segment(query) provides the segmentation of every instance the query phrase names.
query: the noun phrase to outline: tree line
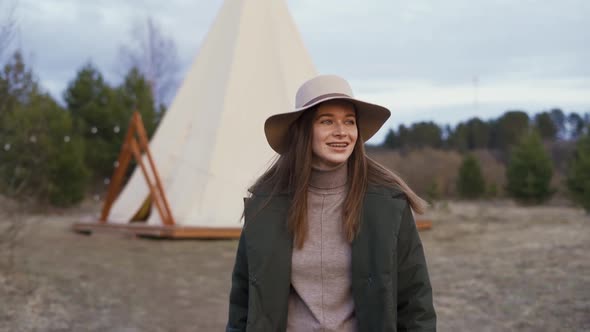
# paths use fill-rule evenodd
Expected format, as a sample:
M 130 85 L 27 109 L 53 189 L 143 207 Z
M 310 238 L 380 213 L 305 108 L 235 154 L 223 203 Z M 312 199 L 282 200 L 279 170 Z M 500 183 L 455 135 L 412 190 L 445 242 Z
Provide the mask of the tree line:
M 397 130 L 390 129 L 381 145 L 382 147 L 396 149 L 429 147 L 455 149 L 461 151 L 468 151 L 478 149 L 489 149 L 505 151 L 517 143 L 522 135 L 531 129 L 536 130 L 544 141 L 568 140 L 575 140 L 588 131 L 590 124 L 590 113 L 581 114 L 576 112 L 566 113 L 558 107 L 550 110 L 540 112 L 530 117 L 528 113 L 520 110 L 507 111 L 498 118 L 485 121 L 477 117 L 459 123 L 454 128 L 449 125 L 441 126 L 433 122 L 418 122 L 407 126 L 402 124 L 398 126 Z
M 452 149 L 464 153 L 464 160 L 458 172 L 456 187 L 458 195 L 465 199 L 475 199 L 485 197 L 494 197 L 499 190 L 494 183 L 486 183 L 478 159 L 473 156 L 474 150 L 483 149 L 495 151 L 495 155 L 506 165 L 506 185 L 504 189 L 509 196 L 524 204 L 542 204 L 555 195 L 556 189 L 551 187 L 556 162 L 562 162 L 567 192 L 570 200 L 584 207 L 590 214 L 590 112 L 582 115 L 575 112 L 565 114 L 559 107 L 548 111 L 540 112 L 531 117 L 524 111 L 508 111 L 496 119 L 485 121 L 475 118 L 459 123 L 454 129 L 449 126 L 441 127 L 432 122 L 419 122 L 407 127 L 400 125 L 397 131 L 391 129 L 380 147 L 391 149 L 412 149 L 421 148 Z M 558 157 L 566 157 L 557 161 L 547 147 L 558 146 L 552 150 L 564 149 L 558 142 L 565 142 L 574 147 L 570 150 L 553 153 Z M 432 199 L 437 197 L 435 183 L 426 194 Z
M 149 83 L 135 67 L 128 71 L 121 84 L 114 86 L 107 83 L 97 68 L 91 62 L 82 66 L 63 93 L 64 106 L 42 89 L 32 69 L 26 65 L 20 52 L 15 52 L 0 72 L 0 189 L 3 194 L 20 199 L 31 199 L 59 206 L 66 206 L 79 203 L 91 187 L 106 182 L 113 172 L 129 120 L 134 110 L 140 111 L 149 135 L 154 132 L 164 108 L 156 107 Z
M 108 83 L 97 67 L 90 61 L 80 66 L 58 100 L 42 87 L 35 72 L 27 62 L 23 52 L 19 49 L 11 53 L 10 46 L 14 41 L 17 24 L 15 3 L 9 13 L 0 17 L 0 194 L 17 199 L 22 202 L 32 202 L 57 206 L 69 206 L 79 203 L 87 194 L 103 194 L 114 170 L 118 166 L 116 162 L 132 113 L 139 110 L 149 136 L 153 133 L 165 111 L 165 104 L 170 98 L 171 89 L 175 88 L 175 76 L 179 72 L 178 58 L 174 41 L 165 35 L 155 21 L 149 18 L 132 26 L 131 39 L 120 47 L 118 61 L 125 69 L 120 84 Z

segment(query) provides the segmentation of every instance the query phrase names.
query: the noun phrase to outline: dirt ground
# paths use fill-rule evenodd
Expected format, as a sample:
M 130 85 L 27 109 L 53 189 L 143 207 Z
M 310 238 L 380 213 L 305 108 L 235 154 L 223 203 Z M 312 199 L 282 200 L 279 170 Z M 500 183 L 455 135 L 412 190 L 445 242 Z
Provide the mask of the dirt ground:
M 14 265 L 9 269 L 7 265 L 10 250 L 0 246 L 0 331 L 222 331 L 226 319 L 230 275 L 237 241 L 175 241 L 142 239 L 119 234 L 80 235 L 70 231 L 71 224 L 89 213 L 98 211 L 98 205 L 86 206 L 74 211 L 10 216 L 0 210 L 0 227 L 5 227 L 9 218 L 14 218 L 25 225 L 20 242 L 14 250 Z M 551 206 L 522 208 L 506 201 L 500 202 L 441 202 L 429 213 L 435 228 L 420 233 L 426 250 L 434 291 L 439 331 L 590 331 L 590 219 L 581 209 Z

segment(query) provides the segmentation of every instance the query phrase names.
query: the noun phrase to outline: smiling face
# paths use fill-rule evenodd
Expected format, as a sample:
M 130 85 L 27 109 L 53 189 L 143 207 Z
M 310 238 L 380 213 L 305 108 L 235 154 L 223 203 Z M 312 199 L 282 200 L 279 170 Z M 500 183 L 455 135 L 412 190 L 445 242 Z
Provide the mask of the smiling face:
M 326 169 L 333 168 L 347 161 L 352 153 L 358 137 L 358 131 L 354 107 L 349 103 L 341 101 L 328 101 L 319 105 L 316 111 L 313 122 L 312 147 L 313 157 L 312 162 L 312 166 L 319 169 Z

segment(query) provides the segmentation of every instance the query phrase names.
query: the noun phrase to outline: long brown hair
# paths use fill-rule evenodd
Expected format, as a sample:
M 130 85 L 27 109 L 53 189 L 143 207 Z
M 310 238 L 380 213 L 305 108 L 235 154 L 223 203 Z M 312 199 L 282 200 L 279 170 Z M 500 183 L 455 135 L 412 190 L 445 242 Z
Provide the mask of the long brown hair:
M 279 193 L 288 193 L 292 199 L 288 213 L 288 226 L 294 237 L 294 243 L 297 248 L 302 248 L 307 238 L 308 229 L 307 210 L 308 190 L 312 169 L 312 131 L 314 118 L 318 105 L 307 110 L 291 125 L 289 136 L 290 140 L 287 152 L 281 154 L 265 173 L 261 176 L 249 190 L 253 194 L 263 188 L 271 193 L 267 203 L 275 195 Z M 363 201 L 369 184 L 397 187 L 403 191 L 408 198 L 411 208 L 418 214 L 423 214 L 427 203 L 416 194 L 405 182 L 402 178 L 368 157 L 365 152 L 363 140 L 360 133 L 352 153 L 348 160 L 348 177 L 349 189 L 343 205 L 343 218 L 345 235 L 348 241 L 352 242 L 358 232 Z M 324 102 L 334 103 L 343 102 L 338 100 Z

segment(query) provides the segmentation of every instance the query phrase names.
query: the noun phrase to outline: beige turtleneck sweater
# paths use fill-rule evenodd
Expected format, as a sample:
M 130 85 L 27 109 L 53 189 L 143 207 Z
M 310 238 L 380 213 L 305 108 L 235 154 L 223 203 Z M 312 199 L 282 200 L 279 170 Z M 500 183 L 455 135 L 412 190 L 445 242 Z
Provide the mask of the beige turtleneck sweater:
M 293 248 L 292 258 L 291 291 L 289 299 L 287 332 L 333 331 L 356 331 L 356 323 L 351 285 L 351 247 L 344 235 L 342 213 L 343 204 L 347 191 L 347 165 L 345 163 L 331 170 L 321 170 L 313 169 L 308 196 L 308 237 L 302 249 Z

